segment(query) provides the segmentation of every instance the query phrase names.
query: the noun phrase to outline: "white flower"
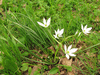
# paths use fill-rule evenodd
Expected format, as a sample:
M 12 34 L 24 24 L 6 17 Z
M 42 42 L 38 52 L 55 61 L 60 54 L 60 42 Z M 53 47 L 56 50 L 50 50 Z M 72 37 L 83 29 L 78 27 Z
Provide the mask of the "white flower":
M 83 32 L 83 33 L 87 35 L 89 32 L 90 34 L 90 31 L 92 28 L 93 27 L 87 28 L 87 24 L 83 29 L 83 25 L 81 23 L 81 28 Z
M 78 29 L 75 34 L 76 36 L 78 33 Z
M 59 30 L 59 28 L 56 32 L 55 30 L 55 34 L 54 37 L 59 39 L 60 36 L 61 38 L 64 31 L 64 29 Z
M 81 34 L 81 32 L 78 32 L 78 29 L 75 34 L 76 36 L 78 33 L 78 38 Z
M 74 54 L 73 53 L 77 51 L 78 48 L 72 48 L 71 50 L 72 45 L 69 46 L 67 50 L 66 44 L 65 46 L 64 44 L 65 54 L 66 52 L 66 56 L 69 60 L 69 56 L 77 56 Z
M 81 32 L 79 32 L 78 37 L 80 36 Z
M 46 21 L 45 18 L 43 18 L 43 23 L 40 22 L 37 22 L 40 25 L 42 26 L 45 27 L 45 28 L 48 27 L 50 25 L 50 20 L 52 19 L 50 18 L 47 20 L 47 23 Z M 43 24 L 43 23 L 45 23 Z

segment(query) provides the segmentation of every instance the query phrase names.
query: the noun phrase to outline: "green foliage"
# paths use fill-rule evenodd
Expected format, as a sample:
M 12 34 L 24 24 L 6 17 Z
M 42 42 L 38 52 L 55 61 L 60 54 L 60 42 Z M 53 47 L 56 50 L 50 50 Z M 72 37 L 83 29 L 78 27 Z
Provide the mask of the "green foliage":
M 92 0 L 45 0 L 3 0 L 2 4 L 0 6 L 0 52 L 1 50 L 0 57 L 0 66 L 1 64 L 4 68 L 0 71 L 0 74 L 11 75 L 21 75 L 21 71 L 20 70 L 24 71 L 28 70 L 29 75 L 30 74 L 32 70 L 31 67 L 28 67 L 28 63 L 26 63 L 24 62 L 29 62 L 31 65 L 30 61 L 38 62 L 37 61 L 37 59 L 42 61 L 39 63 L 52 64 L 56 64 L 58 59 L 54 59 L 60 57 L 59 54 L 57 55 L 59 48 L 56 42 L 51 36 L 52 35 L 54 35 L 54 31 L 58 29 L 59 28 L 60 29 L 64 28 L 64 31 L 63 38 L 60 38 L 58 41 L 64 40 L 67 36 L 72 35 L 74 35 L 76 31 L 77 30 L 81 31 L 81 24 L 86 25 L 86 24 L 94 30 L 91 30 L 96 32 L 91 34 L 87 36 L 77 37 L 77 36 L 69 38 L 65 41 L 63 41 L 63 45 L 65 43 L 69 45 L 70 43 L 73 44 L 73 43 L 77 44 L 79 41 L 80 40 L 85 42 L 87 47 L 87 48 L 81 50 L 80 49 L 78 53 L 81 54 L 81 52 L 84 53 L 88 50 L 92 53 L 97 54 L 97 58 L 90 58 L 95 60 L 93 63 L 94 69 L 91 69 L 88 62 L 85 65 L 84 60 L 89 61 L 85 58 L 85 57 L 88 57 L 85 55 L 84 59 L 80 59 L 87 69 L 87 71 L 91 74 L 96 74 L 96 72 L 98 72 L 96 67 L 100 67 L 99 63 L 98 65 L 97 62 L 97 60 L 100 59 L 100 50 L 99 46 L 100 40 L 100 33 L 97 32 L 100 30 L 99 22 L 100 22 L 100 10 L 99 4 L 100 6 L 100 1 Z M 48 28 L 44 28 L 38 25 L 37 22 L 38 21 L 42 22 L 43 17 L 47 19 L 50 17 L 51 17 L 51 23 L 49 27 Z M 58 72 L 60 70 L 56 67 L 50 70 L 50 74 L 54 74 Z M 52 46 L 55 48 L 56 52 L 55 58 L 53 57 L 55 53 L 52 49 L 48 49 L 48 47 L 50 47 Z M 64 66 L 68 71 L 72 71 L 72 67 L 66 66 Z M 43 69 L 45 70 L 49 70 L 48 66 L 44 64 Z M 34 75 L 41 75 L 39 72 L 41 71 L 35 71 Z M 43 55 L 41 53 L 48 55 L 48 58 L 44 57 L 44 59 L 42 59 Z M 79 68 L 83 74 L 86 74 L 83 70 Z M 27 56 L 28 60 L 25 59 Z M 38 51 L 39 49 L 40 51 L 40 52 Z M 33 57 L 35 58 L 30 58 Z
M 4 62 L 3 61 L 2 56 L 0 56 L 0 63 Z
M 98 56 L 98 59 L 100 59 L 100 53 Z
M 70 66 L 64 66 L 64 69 L 65 67 L 68 71 L 72 71 L 72 67 Z
M 44 65 L 43 68 L 47 70 L 48 70 L 48 66 L 46 65 Z
M 22 56 L 28 56 L 30 54 L 28 52 L 24 52 L 23 54 L 22 52 Z
M 34 75 L 42 75 L 38 72 L 40 71 L 36 71 L 35 70 Z
M 29 70 L 28 69 L 28 63 L 23 63 L 21 69 L 23 71 Z
M 60 70 L 56 67 L 52 68 L 49 72 L 49 74 L 55 74 Z
M 28 74 L 30 75 L 32 71 L 32 68 L 30 66 L 28 69 Z

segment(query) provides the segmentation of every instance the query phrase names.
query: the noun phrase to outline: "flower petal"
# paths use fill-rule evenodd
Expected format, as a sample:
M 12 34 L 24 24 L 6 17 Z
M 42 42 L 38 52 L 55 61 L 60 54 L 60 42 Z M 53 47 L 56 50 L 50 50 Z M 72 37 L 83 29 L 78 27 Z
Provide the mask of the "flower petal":
M 37 22 L 38 24 L 44 27 L 46 26 L 40 22 Z
M 67 49 L 67 48 L 65 44 L 64 43 L 65 54 Z
M 87 28 L 87 24 L 84 28 L 85 31 Z
M 69 59 L 69 55 L 67 53 L 66 55 L 67 59 Z
M 46 23 L 46 21 L 44 17 L 43 20 L 44 26 Z
M 51 25 L 50 24 L 51 19 L 50 17 L 47 21 L 47 26 Z
M 55 29 L 55 34 L 57 34 L 56 30 Z
M 59 29 L 58 28 L 57 33 L 59 33 Z
M 93 28 L 91 27 L 86 29 L 88 30 L 86 31 L 89 31 Z
M 62 33 L 61 35 L 58 36 L 61 37 L 62 37 Z
M 84 32 L 84 34 L 89 35 L 86 33 L 91 33 L 89 32 Z
M 68 48 L 68 51 L 71 49 L 72 45 L 71 44 Z
M 81 23 L 81 28 L 83 32 L 83 25 Z
M 60 34 L 63 34 L 64 30 L 65 29 L 61 29 Z
M 70 51 L 70 53 L 73 53 L 77 51 L 79 49 L 77 48 L 72 48 Z
M 53 35 L 54 37 L 60 39 L 56 36 L 58 35 Z
M 75 34 L 76 36 L 78 32 L 78 29 Z
M 78 38 L 80 36 L 81 32 L 78 34 Z
M 77 56 L 74 54 L 68 54 L 71 56 Z

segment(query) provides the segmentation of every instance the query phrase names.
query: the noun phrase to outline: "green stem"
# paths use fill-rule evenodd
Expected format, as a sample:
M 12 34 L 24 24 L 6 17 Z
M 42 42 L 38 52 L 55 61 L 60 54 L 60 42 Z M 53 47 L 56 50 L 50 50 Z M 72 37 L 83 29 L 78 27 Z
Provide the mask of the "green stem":
M 61 43 L 53 37 L 49 30 L 48 31 L 49 33 L 52 38 L 59 44 Z
M 62 40 L 61 43 L 62 43 L 67 40 L 67 39 L 72 37 L 76 35 L 72 35 L 70 36 L 69 36 Z
M 82 52 L 86 50 L 94 47 L 100 45 L 100 43 L 98 43 L 94 45 L 87 48 L 83 50 L 81 50 L 75 53 L 79 53 Z

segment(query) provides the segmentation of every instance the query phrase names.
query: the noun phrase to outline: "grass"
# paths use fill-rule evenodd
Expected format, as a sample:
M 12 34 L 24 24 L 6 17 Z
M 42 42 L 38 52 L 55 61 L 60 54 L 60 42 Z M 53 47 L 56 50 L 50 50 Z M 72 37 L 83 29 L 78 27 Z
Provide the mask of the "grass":
M 94 75 L 98 75 L 100 74 L 99 70 L 100 70 L 100 43 L 100 25 L 99 27 L 100 21 L 100 6 L 99 8 L 100 1 L 94 0 L 74 0 L 76 1 L 70 0 L 21 0 L 23 1 L 17 0 L 3 0 L 2 4 L 0 7 L 0 52 L 1 50 L 0 57 L 0 65 L 1 65 L 0 69 L 0 74 L 9 75 L 21 75 L 28 70 L 29 75 L 30 74 L 32 69 L 32 66 L 37 65 L 39 65 L 36 63 L 41 63 L 41 66 L 45 65 L 47 67 L 41 67 L 44 70 L 39 70 L 35 73 L 41 74 L 39 73 L 44 74 L 46 70 L 51 72 L 53 71 L 48 68 L 46 68 L 51 65 L 56 68 L 54 71 L 59 73 L 60 74 L 60 72 L 58 72 L 58 68 L 57 68 L 60 56 L 62 58 L 66 56 L 61 56 L 60 52 L 59 54 L 59 49 L 61 48 L 61 44 L 57 43 L 57 42 L 52 35 L 55 35 L 54 31 L 58 29 L 62 29 L 64 28 L 63 38 L 58 39 L 58 41 L 64 45 L 65 43 L 68 47 L 71 43 L 75 47 L 81 48 L 76 53 L 77 56 L 75 58 L 79 59 L 78 60 L 77 62 L 82 62 L 81 66 L 78 66 L 73 64 L 72 68 L 74 67 L 80 71 L 82 75 L 86 74 L 86 75 L 90 74 Z M 88 27 L 92 27 L 92 31 L 91 32 L 88 36 L 84 35 L 84 34 L 78 37 L 74 35 L 77 30 L 81 33 L 81 24 L 86 25 L 87 23 Z M 49 27 L 47 28 L 43 28 L 42 26 L 38 25 L 37 21 L 42 22 L 44 16 L 47 20 L 50 16 L 51 18 L 51 22 Z M 48 55 L 49 58 L 44 57 L 44 55 Z M 53 48 L 51 49 L 47 49 L 52 46 Z M 65 40 L 66 37 L 70 37 L 69 38 Z M 67 67 L 67 72 L 69 72 L 68 69 Z M 55 48 L 55 52 L 53 51 Z M 27 63 L 29 64 L 24 64 Z

